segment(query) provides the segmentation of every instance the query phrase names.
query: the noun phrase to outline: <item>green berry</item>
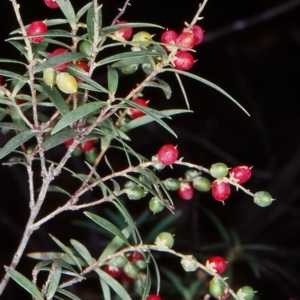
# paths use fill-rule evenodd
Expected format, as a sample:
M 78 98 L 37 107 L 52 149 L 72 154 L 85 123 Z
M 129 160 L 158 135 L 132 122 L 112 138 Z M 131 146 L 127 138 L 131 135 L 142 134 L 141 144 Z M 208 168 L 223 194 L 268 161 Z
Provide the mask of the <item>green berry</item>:
M 205 177 L 201 176 L 197 176 L 199 177 L 194 178 L 192 183 L 194 188 L 199 191 L 201 192 L 205 192 L 210 190 L 211 188 L 211 183 L 209 179 Z
M 261 191 L 254 194 L 254 203 L 255 203 L 260 206 L 263 207 L 269 206 L 272 202 L 273 201 L 272 197 L 268 192 L 264 191 Z
M 152 39 L 152 38 L 151 34 L 145 31 L 140 31 L 133 36 L 132 40 L 133 42 L 137 42 L 134 46 L 135 48 L 139 48 L 140 46 L 140 45 L 144 47 L 148 47 L 149 46 Z
M 92 53 L 91 46 L 91 44 L 90 43 L 86 41 L 82 41 L 79 46 L 79 51 L 84 54 L 90 57 Z
M 127 195 L 130 200 L 139 200 L 144 197 L 145 193 L 143 189 L 142 188 L 138 186 L 135 186 L 127 190 Z
M 186 171 L 185 174 L 185 178 L 190 181 L 192 180 L 199 175 L 199 172 L 197 170 L 193 169 L 190 169 Z
M 77 90 L 77 82 L 75 78 L 73 76 L 66 72 L 62 72 L 58 74 L 56 78 L 56 83 L 59 89 L 63 92 L 67 94 L 72 94 L 76 92 Z
M 177 179 L 173 178 L 169 178 L 167 179 L 163 182 L 165 186 L 168 189 L 166 190 L 174 191 L 178 190 L 178 189 L 180 186 L 180 181 Z
M 218 179 L 221 178 L 225 177 L 228 174 L 229 170 L 229 169 L 226 164 L 222 163 L 216 163 L 211 166 L 210 171 L 211 176 Z
M 133 64 L 131 65 L 126 65 L 121 67 L 120 69 L 123 74 L 131 74 L 137 71 L 138 67 L 138 64 Z
M 119 268 L 123 268 L 126 265 L 127 261 L 124 256 L 120 256 L 122 255 L 114 257 L 109 261 L 110 264 L 115 266 Z
M 138 276 L 138 271 L 136 267 L 132 264 L 128 262 L 123 268 L 123 272 L 129 277 L 133 279 L 136 279 Z
M 195 271 L 198 267 L 198 263 L 196 259 L 191 255 L 185 255 L 181 260 L 181 264 L 183 268 L 186 272 L 190 272 Z
M 164 205 L 160 199 L 156 197 L 155 197 L 151 199 L 149 203 L 149 208 L 153 213 L 157 213 L 162 211 L 164 207 Z
M 218 297 L 222 296 L 225 291 L 226 285 L 225 287 L 225 283 L 221 280 L 215 277 L 210 281 L 209 288 L 209 290 L 212 296 L 214 297 Z
M 155 242 L 154 242 L 159 249 L 165 249 L 172 248 L 172 247 L 174 243 L 174 239 L 173 235 L 167 232 L 162 232 L 155 238 Z
M 244 300 L 252 300 L 254 298 L 255 294 L 255 293 L 252 287 L 248 286 L 243 286 L 245 287 L 240 288 L 237 293 L 237 297 L 238 295 L 239 299 Z
M 44 70 L 43 75 L 43 79 L 46 84 L 51 87 L 56 84 L 56 75 L 57 77 L 56 71 L 52 68 L 46 68 L 48 69 Z

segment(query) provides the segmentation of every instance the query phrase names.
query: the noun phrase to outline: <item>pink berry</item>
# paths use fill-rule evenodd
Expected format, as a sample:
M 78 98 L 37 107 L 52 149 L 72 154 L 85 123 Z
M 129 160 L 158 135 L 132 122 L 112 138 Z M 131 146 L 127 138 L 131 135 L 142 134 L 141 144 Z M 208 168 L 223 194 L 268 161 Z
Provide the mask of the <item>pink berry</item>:
M 28 34 L 26 35 L 44 34 L 47 32 L 47 28 L 46 24 L 42 21 L 36 21 L 34 22 L 32 22 L 28 27 L 26 32 Z M 36 44 L 41 42 L 44 38 L 44 36 L 38 36 L 36 37 L 31 37 L 29 38 L 32 43 L 36 43 Z
M 127 28 L 122 28 L 118 29 L 117 33 L 115 33 L 116 36 L 116 34 L 122 37 L 123 39 L 128 40 L 131 38 L 133 32 L 133 28 L 131 27 L 125 27 Z M 117 21 L 116 24 L 125 24 L 129 22 L 126 21 Z
M 234 167 L 229 173 L 230 173 L 230 178 L 231 178 L 238 183 L 241 184 L 247 181 L 251 176 L 251 168 L 250 168 L 247 166 L 236 166 L 238 167 Z
M 215 200 L 216 199 L 218 201 L 223 201 L 227 199 L 231 192 L 229 183 L 221 180 L 216 179 L 218 180 L 213 181 L 212 184 L 212 194 Z
M 145 299 L 148 300 L 162 300 L 162 299 L 159 295 L 155 294 L 152 294 L 148 295 L 149 296 Z
M 180 186 L 178 190 L 178 194 L 181 199 L 186 201 L 191 200 L 194 194 L 194 189 L 192 185 L 188 182 L 184 182 L 180 183 Z
M 161 163 L 164 165 L 170 165 L 174 163 L 177 159 L 179 154 L 177 149 L 176 146 L 175 146 L 171 144 L 167 144 L 160 148 L 160 149 L 158 152 L 157 156 L 160 163 Z
M 128 112 L 128 113 L 131 117 L 133 119 L 139 118 L 140 117 L 146 114 L 142 111 L 136 108 L 130 108 Z M 145 100 L 141 98 L 137 98 L 133 100 L 133 102 L 141 106 L 147 107 L 148 105 L 148 101 Z
M 185 48 L 179 49 L 182 51 L 187 51 L 187 49 L 183 49 L 186 48 L 192 48 L 195 44 L 195 38 L 193 34 L 189 32 L 183 32 L 176 38 L 175 42 L 177 46 L 183 47 Z
M 57 49 L 53 51 L 50 55 L 51 58 L 59 55 L 67 53 L 69 51 L 65 48 L 57 48 Z M 56 71 L 61 71 L 67 67 L 70 63 L 71 62 L 67 62 L 60 64 L 53 67 Z
M 191 53 L 187 52 L 179 51 L 175 54 L 174 64 L 175 68 L 179 70 L 188 70 L 192 67 L 194 63 L 194 59 Z
M 59 7 L 56 1 L 57 0 L 44 0 L 44 2 L 46 5 L 47 6 L 52 9 L 58 8 Z
M 104 269 L 105 272 L 111 276 L 111 277 L 116 278 L 121 274 L 121 269 L 113 265 L 107 264 L 109 265 L 105 265 L 103 269 Z
M 76 64 L 79 68 L 83 69 L 85 72 L 89 72 L 89 67 L 86 62 L 82 61 L 77 61 Z M 75 78 L 77 82 L 82 82 L 84 81 L 80 78 L 77 77 Z
M 175 41 L 178 36 L 178 34 L 173 30 L 167 30 L 162 34 L 161 38 L 161 42 L 167 44 L 175 45 Z M 167 50 L 171 51 L 174 48 L 171 46 L 164 45 L 163 47 Z
M 195 41 L 195 45 L 197 45 L 201 43 L 204 37 L 204 32 L 202 28 L 198 25 L 193 25 L 191 29 L 192 34 L 194 35 Z
M 141 253 L 137 252 L 131 252 L 128 256 L 128 260 L 131 262 L 135 262 L 140 260 L 144 260 L 144 257 Z
M 84 152 L 87 152 L 91 150 L 94 146 L 94 140 L 89 140 L 87 141 L 86 141 L 78 145 L 78 148 Z
M 215 272 L 219 274 L 223 273 L 226 269 L 227 264 L 226 260 L 222 257 L 218 256 L 212 256 L 207 260 L 206 265 L 207 267 L 212 269 Z

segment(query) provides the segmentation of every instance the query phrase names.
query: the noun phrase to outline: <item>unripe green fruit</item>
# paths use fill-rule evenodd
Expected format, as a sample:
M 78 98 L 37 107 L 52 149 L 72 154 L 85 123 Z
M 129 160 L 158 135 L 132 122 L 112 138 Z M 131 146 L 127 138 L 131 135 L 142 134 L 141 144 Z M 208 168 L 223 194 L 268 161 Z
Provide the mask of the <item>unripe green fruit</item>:
M 209 285 L 209 290 L 212 296 L 214 297 L 218 297 L 222 296 L 225 291 L 225 283 L 221 280 L 215 277 L 211 280 L 211 281 Z
M 173 244 L 174 244 L 174 240 L 173 235 L 167 232 L 162 232 L 155 238 L 155 242 L 154 242 L 159 249 L 163 249 L 172 248 Z
M 164 205 L 159 198 L 155 197 L 151 199 L 149 203 L 149 208 L 152 212 L 157 213 L 162 211 L 164 207 Z
M 43 75 L 43 79 L 46 84 L 51 87 L 56 84 L 56 79 L 57 75 L 56 71 L 52 68 L 46 68 L 48 69 L 44 70 Z
M 133 36 L 132 42 L 137 42 L 137 44 L 133 46 L 138 47 L 140 47 L 140 44 L 145 47 L 148 47 L 150 44 L 150 40 L 151 42 L 152 38 L 151 34 L 145 31 L 141 31 L 137 33 Z
M 153 68 L 151 64 L 147 63 L 143 63 L 142 66 L 142 70 L 143 68 L 144 73 L 148 75 L 149 74 L 153 71 Z
M 261 191 L 254 194 L 254 203 L 255 203 L 260 206 L 263 207 L 269 206 L 272 202 L 273 201 L 272 197 L 268 192 L 264 191 Z
M 142 188 L 138 186 L 135 186 L 127 190 L 127 195 L 130 200 L 140 200 L 143 196 L 144 198 L 145 193 L 143 189 Z
M 229 170 L 226 164 L 222 163 L 216 163 L 211 166 L 210 171 L 211 176 L 212 176 L 218 179 L 221 178 L 225 177 L 228 173 Z
M 193 187 L 197 190 L 201 192 L 205 192 L 210 190 L 211 188 L 211 183 L 209 179 L 205 177 L 201 176 L 199 176 L 193 179 Z
M 237 293 L 237 297 L 238 295 L 239 299 L 248 300 L 252 300 L 254 298 L 255 294 L 255 293 L 252 287 L 248 286 L 243 286 L 245 287 L 240 288 Z
M 136 279 L 138 275 L 138 271 L 136 267 L 132 264 L 128 262 L 123 268 L 123 272 L 129 277 L 133 279 Z
M 181 260 L 181 264 L 183 268 L 186 272 L 190 272 L 195 271 L 198 267 L 198 263 L 196 259 L 191 255 L 185 255 Z
M 120 69 L 123 74 L 131 74 L 137 71 L 138 67 L 138 64 L 134 64 L 130 65 L 122 66 Z
M 199 175 L 199 172 L 197 170 L 193 169 L 188 169 L 185 173 L 185 178 L 190 181 L 192 180 Z
M 86 41 L 82 41 L 79 46 L 79 51 L 84 54 L 90 57 L 92 54 L 91 45 L 90 43 Z
M 76 92 L 77 90 L 77 82 L 75 78 L 73 76 L 66 72 L 61 72 L 60 74 L 59 72 L 56 78 L 56 83 L 59 89 L 63 92 L 67 94 L 72 94 Z
M 127 261 L 124 256 L 120 256 L 122 255 L 114 257 L 109 261 L 110 264 L 115 266 L 119 268 L 123 268 L 126 265 Z
M 163 182 L 165 186 L 168 189 L 166 190 L 174 191 L 178 190 L 178 189 L 180 185 L 180 181 L 177 179 L 173 178 L 169 178 L 167 179 Z

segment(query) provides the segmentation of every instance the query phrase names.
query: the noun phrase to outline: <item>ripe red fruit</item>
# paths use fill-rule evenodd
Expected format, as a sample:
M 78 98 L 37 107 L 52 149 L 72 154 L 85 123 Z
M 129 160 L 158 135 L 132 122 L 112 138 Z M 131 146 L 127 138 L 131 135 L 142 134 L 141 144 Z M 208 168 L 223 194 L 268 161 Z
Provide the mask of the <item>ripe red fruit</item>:
M 59 7 L 56 1 L 57 0 L 44 0 L 44 2 L 49 8 L 54 9 Z
M 86 62 L 82 61 L 77 61 L 76 64 L 79 68 L 83 69 L 85 72 L 89 72 L 89 67 Z M 79 82 L 83 82 L 83 80 L 81 78 L 75 77 L 76 81 Z
M 137 252 L 131 252 L 128 256 L 128 260 L 131 262 L 135 262 L 140 260 L 144 260 L 144 257 L 141 253 Z
M 237 182 L 237 183 L 241 184 L 247 181 L 251 176 L 251 168 L 250 168 L 247 166 L 238 166 L 230 170 L 230 178 Z
M 226 269 L 227 263 L 223 257 L 217 256 L 213 256 L 209 258 L 206 263 L 206 266 L 211 269 L 215 272 L 219 274 L 223 273 Z
M 57 49 L 53 51 L 50 55 L 51 58 L 59 55 L 64 54 L 68 52 L 68 49 L 64 48 L 57 48 Z M 67 62 L 60 64 L 53 67 L 56 71 L 61 71 L 67 67 L 70 63 L 71 62 Z
M 78 148 L 84 152 L 87 152 L 91 150 L 94 146 L 94 140 L 88 140 L 78 145 Z
M 190 183 L 186 182 L 182 182 L 181 184 L 180 182 L 180 186 L 178 190 L 178 194 L 181 199 L 186 201 L 191 200 L 194 194 L 194 189 L 192 185 Z
M 125 27 L 127 28 L 123 28 L 117 29 L 119 30 L 115 33 L 114 34 L 121 37 L 126 40 L 129 40 L 131 37 L 133 32 L 133 28 L 131 27 Z M 121 24 L 125 24 L 129 22 L 126 21 L 118 21 L 117 20 L 116 25 Z
M 107 264 L 109 265 L 105 265 L 104 268 L 103 268 L 105 272 L 111 276 L 111 277 L 116 278 L 121 275 L 121 269 L 113 265 Z
M 162 300 L 162 299 L 159 295 L 155 294 L 152 294 L 148 295 L 149 296 L 145 299 L 148 300 Z
M 176 146 L 175 146 L 171 144 L 167 144 L 160 148 L 160 149 L 158 152 L 157 156 L 160 163 L 161 163 L 164 165 L 170 165 L 174 163 L 177 159 L 179 154 L 177 149 Z
M 131 282 L 135 281 L 135 279 L 130 277 L 127 275 L 122 271 L 121 270 L 120 277 L 121 279 L 126 282 Z
M 189 32 L 183 32 L 177 37 L 175 41 L 176 45 L 183 47 L 185 48 L 179 49 L 182 51 L 187 51 L 187 49 L 183 49 L 186 48 L 192 48 L 195 44 L 195 38 L 193 34 Z
M 36 21 L 34 22 L 32 22 L 28 27 L 26 32 L 28 34 L 26 35 L 44 34 L 47 32 L 47 28 L 46 24 L 42 21 Z M 36 37 L 31 37 L 29 38 L 32 43 L 40 43 L 44 38 L 44 36 L 38 36 Z
M 218 201 L 223 201 L 227 199 L 231 192 L 229 183 L 221 180 L 216 180 L 212 182 L 212 194 L 215 200 L 216 199 Z
M 4 76 L 0 75 L 0 85 L 4 84 L 3 83 L 3 77 Z
M 179 51 L 175 54 L 175 58 L 173 63 L 176 69 L 181 70 L 188 70 L 192 67 L 194 63 L 194 59 L 191 53 L 187 52 Z
M 167 44 L 175 45 L 175 41 L 178 36 L 178 34 L 173 30 L 167 30 L 162 34 L 161 38 L 161 42 Z M 171 51 L 173 48 L 174 47 L 170 46 L 163 45 L 163 47 L 167 50 Z
M 202 28 L 198 25 L 193 25 L 191 29 L 191 32 L 194 36 L 195 40 L 195 45 L 197 45 L 202 42 L 202 41 L 204 37 L 204 32 Z
M 20 105 L 27 102 L 28 101 L 26 101 L 23 99 L 16 98 L 15 101 L 16 99 L 16 103 Z M 19 91 L 19 92 L 16 97 L 19 95 L 23 95 L 24 94 L 23 91 Z
M 130 108 L 128 112 L 128 114 L 132 117 L 130 118 L 135 119 L 144 115 L 146 114 L 142 111 L 136 108 Z M 133 102 L 141 106 L 143 106 L 147 107 L 148 105 L 148 101 L 145 100 L 141 98 L 137 98 L 133 100 Z
M 71 146 L 74 140 L 73 138 L 70 139 L 64 142 L 64 144 L 67 148 L 68 146 L 69 148 L 70 144 Z

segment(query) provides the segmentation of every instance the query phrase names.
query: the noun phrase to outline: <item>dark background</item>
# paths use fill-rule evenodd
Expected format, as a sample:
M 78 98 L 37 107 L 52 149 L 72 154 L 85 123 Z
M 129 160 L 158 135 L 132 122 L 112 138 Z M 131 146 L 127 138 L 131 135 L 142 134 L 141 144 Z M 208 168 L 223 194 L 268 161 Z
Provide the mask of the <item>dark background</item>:
M 241 1 L 233 0 L 209 0 L 203 14 L 204 18 L 199 24 L 205 29 L 205 39 L 197 48 L 197 62 L 191 71 L 223 88 L 250 112 L 249 118 L 229 100 L 209 87 L 189 79 L 183 79 L 194 115 L 174 117 L 170 124 L 178 136 L 178 141 L 154 123 L 141 130 L 132 132 L 132 147 L 149 158 L 165 142 L 178 144 L 179 153 L 187 161 L 208 167 L 213 163 L 221 161 L 231 166 L 242 164 L 253 166 L 253 177 L 246 186 L 252 191 L 265 190 L 270 192 L 276 200 L 270 207 L 260 208 L 254 205 L 250 197 L 240 192 L 233 195 L 224 206 L 212 200 L 210 195 L 197 194 L 192 202 L 182 202 L 175 198 L 175 205 L 182 213 L 175 223 L 177 249 L 188 250 L 205 258 L 205 246 L 220 240 L 220 236 L 213 223 L 200 208 L 207 207 L 218 217 L 225 228 L 235 231 L 243 244 L 261 244 L 277 247 L 270 251 L 254 252 L 264 259 L 269 259 L 299 283 L 299 224 L 300 209 L 299 205 L 300 139 L 299 99 L 300 61 L 300 1 L 264 0 Z M 24 169 L 1 167 L 1 207 L 0 211 L 1 265 L 9 263 L 19 241 L 28 213 L 26 199 L 27 190 Z M 184 21 L 190 21 L 198 7 L 198 2 L 193 0 L 183 1 L 141 1 L 133 0 L 123 19 L 156 23 L 180 32 Z M 241 272 L 237 279 L 238 284 L 250 283 L 259 291 L 260 299 L 299 299 L 299 287 L 280 272 L 261 262 L 262 277 L 257 279 L 246 271 L 247 266 L 237 264 L 236 268 Z M 86 236 L 85 230 L 69 226 L 65 233 L 61 226 L 71 214 L 65 214 L 43 226 L 28 246 L 28 252 L 55 249 L 46 233 L 50 232 L 63 239 Z M 0 11 L 0 56 L 12 58 L 19 55 L 12 47 L 3 41 L 17 26 L 10 1 L 2 0 Z M 26 24 L 38 19 L 54 18 L 60 16 L 59 10 L 48 10 L 40 0 L 21 1 L 21 10 Z M 183 98 L 174 79 L 164 77 L 175 85 L 171 102 L 166 101 L 161 92 L 146 91 L 145 96 L 149 98 L 153 107 L 186 107 Z M 122 7 L 122 1 L 103 1 L 104 24 L 108 25 L 116 14 L 116 7 Z M 5 299 L 16 299 L 15 284 L 10 283 Z M 71 162 L 75 168 L 82 168 L 75 158 Z M 88 242 L 94 247 L 94 236 L 90 233 Z M 33 263 L 25 258 L 21 269 Z M 74 1 L 74 6 L 79 8 L 82 1 Z M 183 169 L 176 169 L 177 175 L 182 176 Z M 7 139 L 1 135 L 1 146 Z M 82 299 L 93 299 L 85 295 Z M 83 218 L 79 212 L 77 218 Z M 54 200 L 54 207 L 58 205 Z

